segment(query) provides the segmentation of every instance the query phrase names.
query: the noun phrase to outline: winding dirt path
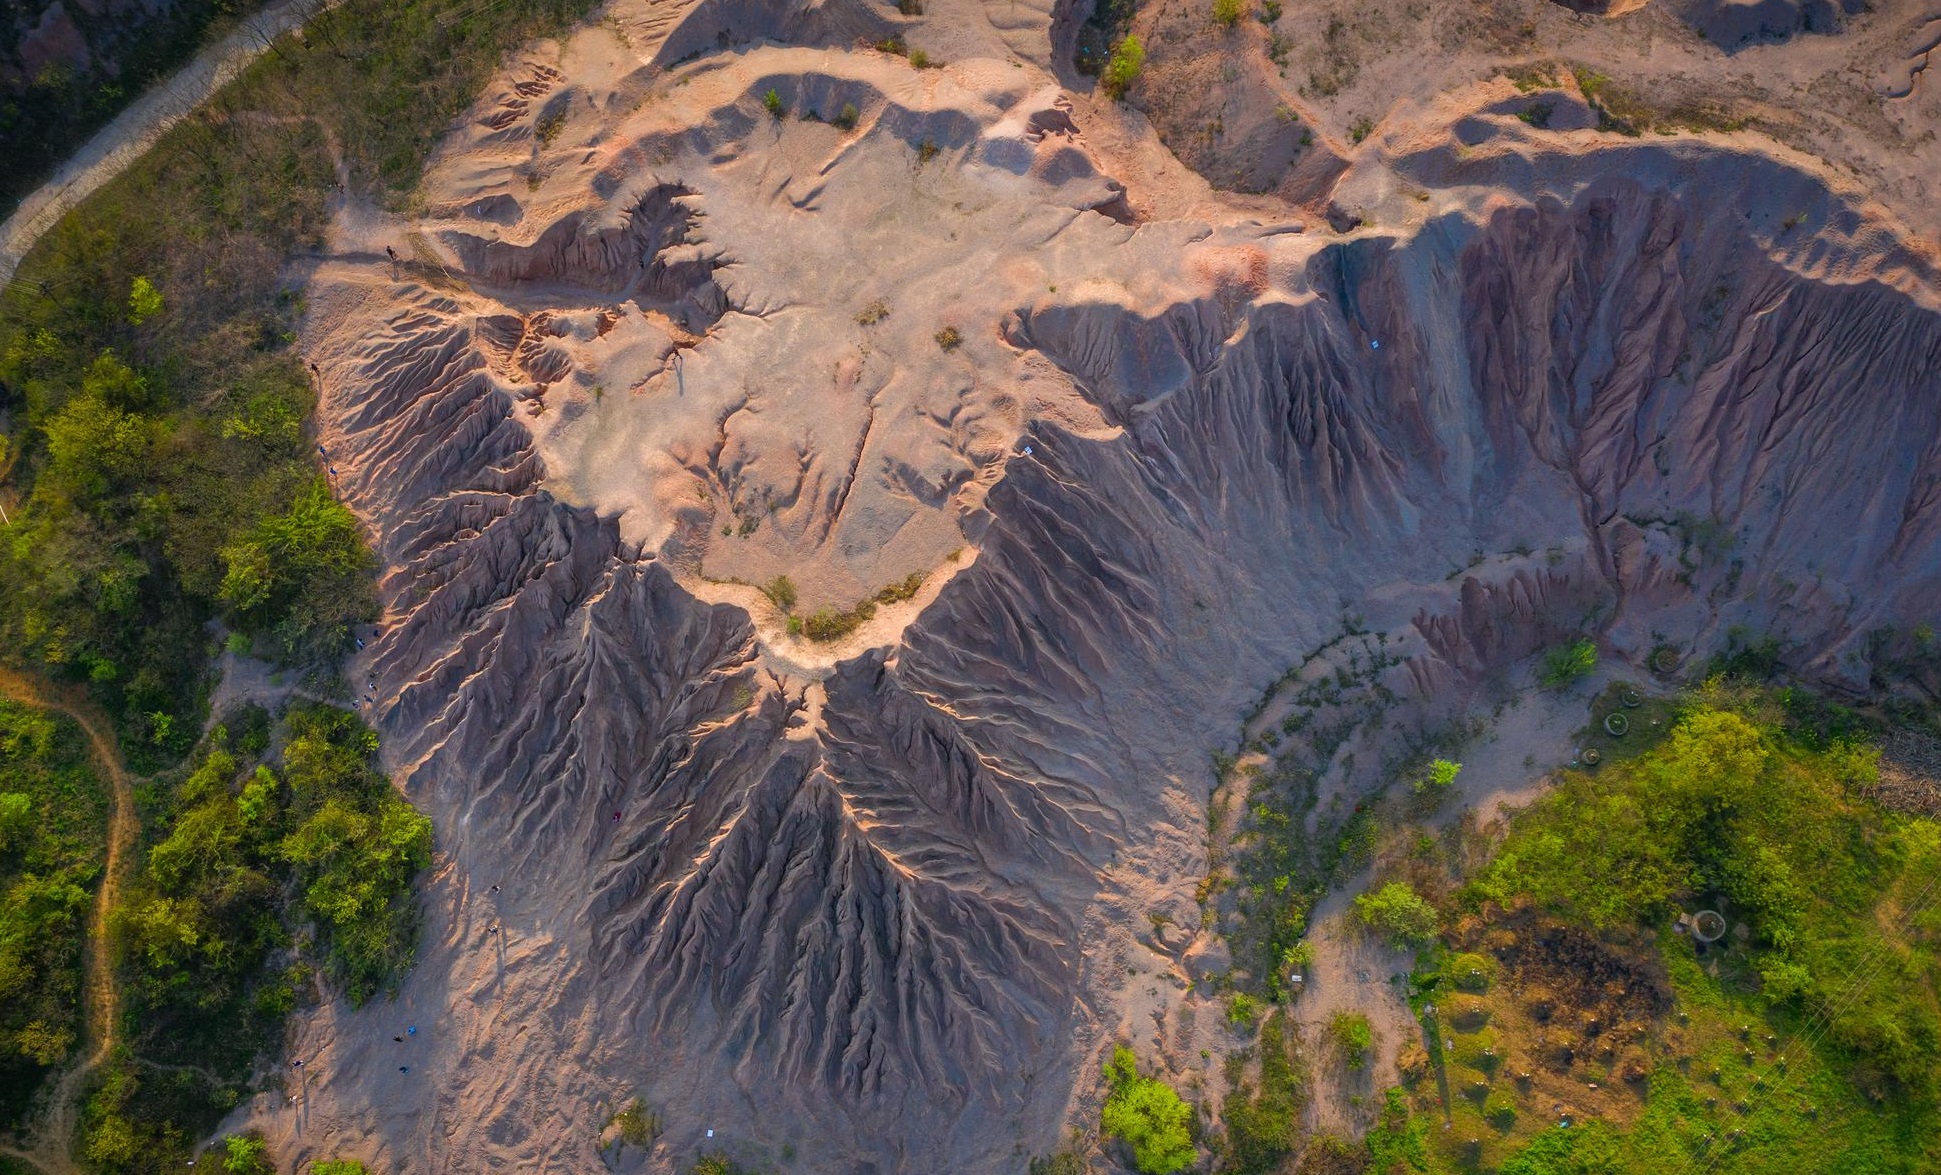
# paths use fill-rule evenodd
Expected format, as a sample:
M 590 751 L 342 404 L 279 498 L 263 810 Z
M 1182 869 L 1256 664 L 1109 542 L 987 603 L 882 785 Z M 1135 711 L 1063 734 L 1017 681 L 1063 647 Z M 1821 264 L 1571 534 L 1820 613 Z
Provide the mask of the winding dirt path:
M 61 165 L 45 184 L 25 198 L 0 228 L 0 288 L 9 283 L 26 253 L 71 208 L 127 169 L 160 135 L 215 94 L 282 36 L 341 0 L 279 0 L 244 20 L 230 35 L 205 50 L 173 76 L 146 91 Z
M 84 959 L 84 1039 L 88 1052 L 58 1077 L 43 1119 L 32 1132 L 29 1148 L 0 1147 L 0 1155 L 29 1163 L 48 1175 L 68 1175 L 79 1170 L 72 1158 L 71 1147 L 77 1122 L 80 1084 L 112 1052 L 120 1026 L 120 994 L 115 984 L 107 924 L 120 899 L 138 830 L 130 775 L 125 770 L 111 723 L 103 712 L 76 689 L 59 687 L 0 665 L 0 696 L 21 704 L 55 711 L 77 722 L 87 739 L 100 774 L 112 791 L 105 866 L 87 930 L 87 947 Z

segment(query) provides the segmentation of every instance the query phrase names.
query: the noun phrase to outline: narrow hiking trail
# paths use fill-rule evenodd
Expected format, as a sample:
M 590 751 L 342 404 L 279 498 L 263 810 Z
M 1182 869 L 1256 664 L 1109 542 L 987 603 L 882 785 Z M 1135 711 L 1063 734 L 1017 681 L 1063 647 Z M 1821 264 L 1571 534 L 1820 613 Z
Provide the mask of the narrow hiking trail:
M 100 775 L 110 786 L 112 797 L 104 870 L 87 930 L 87 946 L 84 958 L 84 1057 L 71 1063 L 56 1081 L 42 1120 L 32 1129 L 26 1150 L 0 1145 L 0 1156 L 26 1162 L 47 1175 L 65 1175 L 79 1170 L 70 1153 L 78 1116 L 79 1088 L 88 1075 L 106 1059 L 117 1042 L 120 1022 L 120 993 L 115 984 L 107 925 L 119 902 L 138 831 L 131 783 L 108 717 L 78 692 L 0 666 L 0 696 L 21 704 L 57 712 L 79 724 L 88 741 Z
M 131 166 L 168 129 L 206 101 L 271 47 L 272 42 L 341 0 L 279 0 L 246 19 L 223 40 L 205 49 L 174 75 L 147 90 L 63 163 L 43 185 L 27 196 L 0 228 L 0 289 L 11 281 L 20 263 L 33 246 L 70 209 Z

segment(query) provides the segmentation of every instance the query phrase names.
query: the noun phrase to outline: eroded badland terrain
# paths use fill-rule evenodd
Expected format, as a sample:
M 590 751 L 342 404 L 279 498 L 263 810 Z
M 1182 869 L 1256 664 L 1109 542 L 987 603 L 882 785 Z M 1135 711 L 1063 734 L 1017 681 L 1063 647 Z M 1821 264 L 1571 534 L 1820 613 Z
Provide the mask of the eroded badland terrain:
M 1746 665 L 1846 703 L 1932 703 L 1941 580 L 1941 103 L 1934 0 L 1827 3 L 1319 0 L 1054 4 L 1047 0 L 613 0 L 565 36 L 525 46 L 439 143 L 409 202 L 335 199 L 324 244 L 302 261 L 301 356 L 316 367 L 316 441 L 376 554 L 380 616 L 345 669 L 392 777 L 437 829 L 416 962 L 394 999 L 300 1011 L 287 1049 L 308 1067 L 238 1106 L 225 1132 L 258 1131 L 289 1169 L 343 1154 L 392 1171 L 689 1171 L 698 1158 L 784 1172 L 986 1172 L 1177 1169 L 1099 1118 L 1116 1045 L 1193 1103 L 1193 1160 L 1211 1170 L 1579 1170 L 1511 1164 L 1534 1128 L 1644 1129 L 1653 1072 L 1708 1072 L 1691 986 L 1738 974 L 1670 963 L 1670 905 L 1622 930 L 1480 882 L 1504 813 L 1565 778 L 1613 781 L 1690 747 L 1694 720 L 1778 703 L 1691 693 L 1718 666 Z M 1399 877 L 1438 904 L 1443 923 L 1382 938 L 1353 898 Z M 1915 732 L 1881 770 L 1917 796 L 1932 778 L 1931 742 Z M 1766 1089 L 1765 1046 L 1750 1027 L 1717 1047 Z M 1671 1154 L 1737 1171 L 1705 1126 Z M 1714 890 L 1702 867 L 1672 893 L 1687 911 Z M 1434 759 L 1461 760 L 1461 774 L 1413 788 Z M 1927 895 L 1880 882 L 1912 920 Z

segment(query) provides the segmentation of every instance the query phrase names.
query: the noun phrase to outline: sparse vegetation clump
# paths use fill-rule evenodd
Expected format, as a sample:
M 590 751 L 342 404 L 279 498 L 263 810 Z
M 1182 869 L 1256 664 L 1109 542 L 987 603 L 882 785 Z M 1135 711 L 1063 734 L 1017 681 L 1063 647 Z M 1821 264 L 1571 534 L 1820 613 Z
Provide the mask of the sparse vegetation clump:
M 1156 1078 L 1140 1075 L 1133 1050 L 1119 1045 L 1105 1067 L 1109 1090 L 1101 1115 L 1101 1132 L 1124 1142 L 1131 1149 L 1135 1168 L 1144 1175 L 1171 1175 L 1191 1165 L 1198 1158 L 1190 1127 L 1193 1111 L 1170 1085 Z
M 791 632 L 816 642 L 831 642 L 848 636 L 874 615 L 874 604 L 868 600 L 847 611 L 839 611 L 826 605 L 803 617 L 790 617 L 789 627 Z
M 891 309 L 889 302 L 885 299 L 878 297 L 867 304 L 857 315 L 857 324 L 863 326 L 870 326 L 882 321 L 890 315 Z
M 798 600 L 797 589 L 788 575 L 778 575 L 765 586 L 761 590 L 778 609 L 785 613 L 791 612 Z
M 1359 1070 L 1367 1066 L 1374 1044 L 1372 1027 L 1366 1015 L 1358 1012 L 1344 1010 L 1336 1013 L 1330 1020 L 1328 1028 L 1329 1037 L 1342 1064 L 1350 1070 Z
M 1712 96 L 1686 97 L 1649 93 L 1619 82 L 1586 66 L 1574 66 L 1569 70 L 1582 96 L 1596 114 L 1599 130 L 1635 137 L 1647 132 L 1670 133 L 1680 130 L 1729 132 L 1744 128 L 1749 120 Z
M 647 1147 L 660 1135 L 662 1127 L 659 1115 L 648 1109 L 639 1097 L 635 1097 L 624 1107 L 613 1115 L 609 1125 L 615 1128 L 621 1142 L 636 1147 Z
M 1038 1156 L 1031 1159 L 1027 1167 L 1027 1175 L 1087 1175 L 1086 1163 L 1082 1156 L 1072 1150 L 1063 1150 L 1050 1155 Z
M 779 120 L 783 118 L 785 109 L 783 100 L 776 89 L 770 88 L 765 93 L 762 100 L 764 108 L 773 118 Z
M 1145 49 L 1139 38 L 1133 34 L 1127 34 L 1112 50 L 1104 69 L 1100 75 L 1101 85 L 1109 97 L 1115 100 L 1122 99 L 1140 75 L 1145 61 Z
M 1559 689 L 1574 683 L 1591 673 L 1597 665 L 1597 649 L 1595 643 L 1587 638 L 1549 649 L 1543 656 L 1539 673 L 1539 683 L 1548 688 Z
M 927 577 L 920 571 L 914 571 L 903 579 L 886 586 L 878 591 L 874 598 L 877 603 L 887 604 L 905 602 L 916 597 Z
M 564 125 L 567 113 L 564 106 L 542 114 L 534 123 L 534 137 L 541 146 L 549 146 L 554 142 Z
M 1214 22 L 1224 28 L 1232 30 L 1246 13 L 1246 0 L 1213 0 L 1212 13 Z
M 963 337 L 958 328 L 953 325 L 946 325 L 936 333 L 935 340 L 940 349 L 947 353 L 955 351 L 962 343 Z
M 1225 1129 L 1213 1146 L 1219 1158 L 1218 1170 L 1229 1175 L 1263 1175 L 1282 1170 L 1296 1143 L 1300 1117 L 1307 1096 L 1299 1059 L 1294 1053 L 1284 1009 L 1274 1009 L 1261 1026 L 1257 1050 L 1259 1058 L 1257 1081 L 1249 1074 L 1245 1054 L 1231 1054 L 1226 1063 L 1227 1094 L 1220 1109 Z

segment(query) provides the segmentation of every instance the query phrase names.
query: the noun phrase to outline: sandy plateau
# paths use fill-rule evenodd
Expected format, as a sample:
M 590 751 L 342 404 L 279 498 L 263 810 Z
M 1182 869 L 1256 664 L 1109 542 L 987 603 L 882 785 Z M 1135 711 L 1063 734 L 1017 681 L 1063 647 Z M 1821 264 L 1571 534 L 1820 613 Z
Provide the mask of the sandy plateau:
M 1935 280 L 1937 90 L 1923 68 L 1941 12 L 1894 0 L 1821 32 L 1718 49 L 1667 4 L 1602 17 L 1548 4 L 1312 3 L 1226 33 L 1170 0 L 1138 11 L 1153 57 L 1123 106 L 1070 66 L 1085 12 L 1020 0 L 928 0 L 917 17 L 879 3 L 615 2 L 566 40 L 530 47 L 447 137 L 408 219 L 351 206 L 310 280 L 305 348 L 322 372 L 321 439 L 383 562 L 384 619 L 349 674 L 372 687 L 389 767 L 439 828 L 420 960 L 396 1002 L 311 1014 L 295 1033 L 302 1079 L 237 1111 L 289 1159 L 354 1154 L 394 1171 L 672 1171 L 706 1146 L 811 1172 L 1011 1172 L 1097 1119 L 1099 1060 L 1115 1039 L 1211 1081 L 1232 1048 L 1211 983 L 1230 963 L 1194 901 L 1207 865 L 1211 750 L 1230 749 L 1261 690 L 1349 624 L 1387 640 L 1398 713 L 1345 745 L 1326 786 L 1348 797 L 1375 784 L 1382 742 L 1517 695 L 1540 648 L 1588 629 L 1620 667 L 1665 643 L 1709 653 L 1735 624 L 1785 635 L 1798 671 L 1837 689 L 1867 681 L 1870 630 L 1922 620 L 1941 596 L 1941 288 Z M 1741 130 L 1600 131 L 1595 78 L 1547 62 L 1580 63 L 1644 92 L 1707 84 L 1767 115 Z M 1495 805 L 1535 785 L 1522 763 L 1567 761 L 1571 716 L 1529 699 L 1471 755 L 1470 801 Z M 1378 1083 L 1407 1024 L 1382 958 L 1327 921 L 1306 1023 L 1347 997 L 1388 1009 Z M 892 591 L 847 636 L 810 641 L 761 587 L 787 575 L 797 620 Z M 600 1146 L 612 1112 L 638 1095 L 667 1130 L 653 1149 Z M 1361 1112 L 1338 1090 L 1311 1111 L 1338 1128 Z M 897 36 L 941 67 L 872 46 Z

